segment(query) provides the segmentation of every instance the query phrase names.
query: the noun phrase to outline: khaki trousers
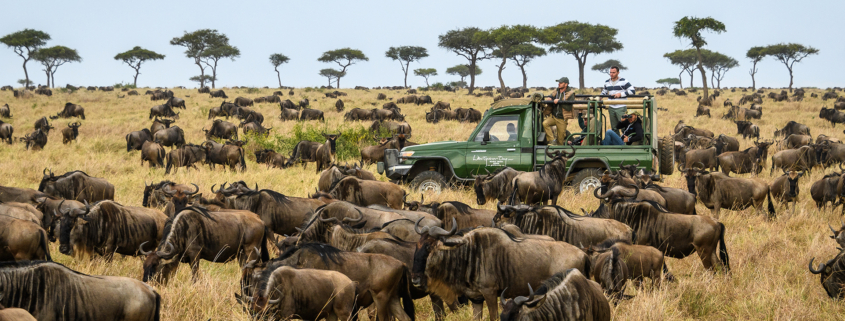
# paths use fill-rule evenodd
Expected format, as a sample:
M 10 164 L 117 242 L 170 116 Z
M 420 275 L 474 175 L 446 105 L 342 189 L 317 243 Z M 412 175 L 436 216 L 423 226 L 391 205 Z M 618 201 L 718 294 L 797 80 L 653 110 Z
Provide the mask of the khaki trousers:
M 552 140 L 555 136 L 553 135 L 552 128 L 554 125 L 557 129 L 557 145 L 564 145 L 565 143 L 568 121 L 568 120 L 573 118 L 570 112 L 563 112 L 564 119 L 557 118 L 552 115 L 547 116 L 542 124 L 548 141 L 550 146 L 552 144 Z

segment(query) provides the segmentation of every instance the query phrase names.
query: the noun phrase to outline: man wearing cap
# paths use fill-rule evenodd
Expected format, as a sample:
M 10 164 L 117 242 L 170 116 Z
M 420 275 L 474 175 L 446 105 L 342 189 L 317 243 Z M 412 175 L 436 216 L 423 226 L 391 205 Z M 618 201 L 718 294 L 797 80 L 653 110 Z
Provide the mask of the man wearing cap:
M 568 77 L 563 77 L 557 80 L 558 86 L 551 96 L 546 97 L 546 101 L 553 101 L 554 105 L 552 106 L 551 115 L 547 115 L 546 119 L 542 122 L 546 135 L 546 139 L 550 145 L 564 145 L 566 136 L 568 119 L 573 119 L 572 104 L 559 104 L 564 101 L 574 100 L 574 95 L 569 87 L 569 81 Z M 557 127 L 557 139 L 552 143 L 554 137 L 551 127 L 553 126 Z
M 635 112 L 629 115 L 622 115 L 620 122 L 617 124 L 616 129 L 621 129 L 624 134 L 620 137 L 615 130 L 606 130 L 605 137 L 602 142 L 602 145 L 631 145 L 634 143 L 643 141 L 644 132 L 642 126 L 642 120 L 639 112 Z
M 627 80 L 619 77 L 619 70 L 617 66 L 612 66 L 609 71 L 610 78 L 604 84 L 601 95 L 610 95 L 617 99 L 623 99 L 628 96 L 636 94 L 634 88 Z M 608 112 L 611 128 L 617 128 L 617 124 L 621 121 L 621 116 L 627 114 L 627 109 L 625 105 L 609 105 Z

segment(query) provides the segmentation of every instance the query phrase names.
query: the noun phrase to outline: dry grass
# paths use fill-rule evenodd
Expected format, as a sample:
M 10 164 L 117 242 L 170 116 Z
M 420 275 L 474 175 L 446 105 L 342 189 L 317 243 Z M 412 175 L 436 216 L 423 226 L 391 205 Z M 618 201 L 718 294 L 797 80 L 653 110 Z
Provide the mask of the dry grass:
M 668 260 L 669 268 L 680 280 L 661 289 L 629 290 L 636 297 L 615 306 L 613 315 L 619 319 L 658 320 L 698 319 L 840 319 L 845 310 L 841 304 L 828 298 L 816 277 L 807 271 L 807 263 L 812 256 L 827 260 L 836 253 L 834 242 L 829 239 L 826 223 L 839 223 L 839 213 L 817 211 L 809 195 L 810 185 L 825 173 L 816 171 L 800 180 L 800 203 L 795 215 L 780 209 L 777 218 L 769 221 L 749 210 L 737 212 L 723 211 L 721 220 L 727 227 L 726 240 L 733 271 L 728 277 L 704 271 L 697 256 Z M 299 167 L 284 170 L 270 169 L 255 163 L 253 154 L 248 156 L 247 172 L 211 171 L 206 167 L 165 176 L 162 169 L 151 169 L 140 165 L 139 152 L 126 153 L 124 137 L 128 132 L 150 126 L 148 111 L 155 103 L 145 95 L 117 99 L 117 93 L 83 92 L 22 100 L 13 99 L 11 91 L 0 92 L 0 104 L 9 103 L 14 119 L 10 120 L 19 136 L 32 132 L 35 119 L 60 112 L 65 102 L 74 102 L 85 107 L 88 119 L 83 121 L 78 142 L 62 146 L 59 130 L 50 133 L 46 150 L 38 152 L 25 151 L 22 144 L 0 145 L 0 181 L 3 185 L 37 188 L 43 168 L 50 168 L 57 173 L 80 169 L 94 176 L 106 178 L 116 186 L 116 200 L 122 204 L 140 206 L 144 182 L 167 179 L 198 184 L 205 193 L 212 184 L 242 180 L 289 195 L 303 197 L 317 185 L 313 164 L 306 170 Z M 192 284 L 188 268 L 182 265 L 175 279 L 167 286 L 156 286 L 163 299 L 163 320 L 249 320 L 231 294 L 237 290 L 239 269 L 236 263 L 214 264 L 203 262 L 200 281 Z M 754 121 L 764 138 L 770 138 L 775 129 L 792 119 L 811 126 L 813 135 L 824 134 L 839 138 L 841 132 L 817 117 L 818 111 L 825 103 L 817 98 L 809 98 L 810 92 L 823 93 L 811 89 L 803 102 L 774 103 L 765 98 L 763 119 Z M 726 110 L 721 107 L 712 107 L 713 118 L 693 118 L 696 106 L 695 93 L 685 97 L 669 94 L 657 98 L 658 106 L 670 109 L 660 113 L 660 134 L 665 135 L 682 118 L 690 125 L 734 136 L 736 131 L 734 123 L 718 118 Z M 423 114 L 430 106 L 400 105 L 412 126 L 416 142 L 466 139 L 475 125 L 444 122 L 436 125 L 424 123 Z M 192 90 L 175 90 L 176 96 L 186 99 L 188 108 L 176 124 L 185 130 L 187 141 L 197 143 L 205 140 L 200 128 L 210 125 L 206 112 L 223 101 Z M 76 260 L 58 253 L 55 245 L 52 252 L 55 260 L 83 273 L 126 276 L 140 279 L 142 260 L 138 258 L 117 258 L 112 262 Z M 344 123 L 341 115 L 334 110 L 335 99 L 324 99 L 322 92 L 297 89 L 294 97 L 283 96 L 294 101 L 304 98 L 315 99 L 311 105 L 327 113 L 327 123 L 308 122 L 304 125 L 331 131 L 341 126 L 366 126 L 370 123 Z M 381 92 L 393 98 L 404 96 L 402 92 L 345 90 L 350 96 L 342 97 L 348 110 L 355 107 L 369 108 L 384 103 L 374 99 Z M 490 97 L 478 98 L 462 94 L 434 92 L 430 94 L 434 100 L 450 101 L 453 108 L 473 107 L 484 112 L 491 101 Z M 295 123 L 278 121 L 278 105 L 260 104 L 254 108 L 265 115 L 265 126 L 273 128 L 274 134 L 286 135 Z M 561 195 L 560 204 L 570 209 L 595 208 L 598 202 L 591 196 L 577 196 L 567 190 Z M 468 188 L 425 197 L 432 200 L 457 200 L 474 205 L 474 197 Z M 247 94 L 246 89 L 225 89 L 230 98 L 268 96 L 275 90 L 263 89 L 257 94 Z M 420 320 L 434 319 L 428 301 L 422 300 L 416 303 Z M 448 315 L 447 320 L 471 320 L 470 308 Z M 663 185 L 685 188 L 682 178 L 676 172 Z M 742 93 L 726 91 L 715 103 L 719 106 L 726 97 L 737 102 Z M 55 120 L 54 125 L 60 129 L 73 120 Z M 709 211 L 700 203 L 696 211 L 708 215 Z M 765 171 L 760 177 L 768 181 L 774 179 Z M 751 141 L 741 141 L 741 149 L 751 145 Z

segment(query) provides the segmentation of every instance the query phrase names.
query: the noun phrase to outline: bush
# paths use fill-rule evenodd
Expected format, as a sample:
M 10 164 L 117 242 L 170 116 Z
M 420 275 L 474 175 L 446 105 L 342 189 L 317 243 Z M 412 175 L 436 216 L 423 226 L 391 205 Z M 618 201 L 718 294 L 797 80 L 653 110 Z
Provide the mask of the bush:
M 251 87 L 249 88 L 247 88 L 246 92 L 251 94 L 255 93 L 259 93 L 260 91 L 260 89 L 259 88 Z
M 322 135 L 324 131 L 318 126 L 310 126 L 304 129 L 302 123 L 296 123 L 291 132 L 284 136 L 278 135 L 272 135 L 268 137 L 255 136 L 251 135 L 246 138 L 250 143 L 255 145 L 254 149 L 247 148 L 248 152 L 260 149 L 272 149 L 282 154 L 289 155 L 300 141 L 305 140 L 323 143 L 326 139 Z M 360 150 L 363 146 L 367 146 L 371 145 L 372 139 L 368 130 L 361 125 L 349 126 L 344 125 L 329 133 L 333 134 L 339 132 L 341 136 L 336 145 L 336 157 L 338 161 L 352 161 L 360 159 Z
M 126 88 L 131 89 L 137 89 L 137 88 L 134 84 L 128 83 L 125 84 L 121 83 L 116 83 L 112 86 L 116 89 Z

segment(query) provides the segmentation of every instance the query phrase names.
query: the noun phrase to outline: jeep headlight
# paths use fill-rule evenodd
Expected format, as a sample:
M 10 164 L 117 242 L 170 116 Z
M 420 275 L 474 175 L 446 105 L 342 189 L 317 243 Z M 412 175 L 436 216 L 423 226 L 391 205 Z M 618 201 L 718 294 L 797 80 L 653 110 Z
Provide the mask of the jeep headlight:
M 407 158 L 413 156 L 413 154 L 416 152 L 412 151 L 404 151 L 400 153 L 400 158 Z

